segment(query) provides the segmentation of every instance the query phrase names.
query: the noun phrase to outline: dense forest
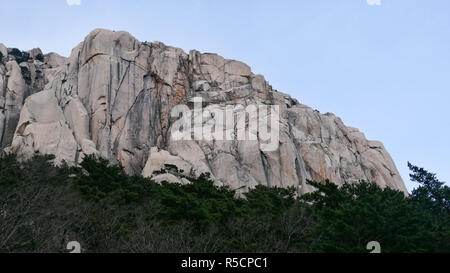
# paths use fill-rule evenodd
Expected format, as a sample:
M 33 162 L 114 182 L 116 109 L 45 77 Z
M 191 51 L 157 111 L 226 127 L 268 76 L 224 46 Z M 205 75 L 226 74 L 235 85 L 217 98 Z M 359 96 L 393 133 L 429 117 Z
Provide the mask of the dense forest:
M 0 252 L 68 252 L 65 247 L 69 241 L 79 241 L 83 252 L 140 252 L 175 253 L 208 252 L 216 253 L 243 252 L 274 253 L 307 252 L 332 252 L 367 253 L 367 242 L 379 241 L 382 253 L 450 252 L 450 188 L 437 179 L 436 175 L 409 163 L 411 180 L 418 183 L 418 187 L 408 196 L 388 188 L 382 189 L 373 183 L 364 182 L 339 186 L 327 181 L 321 183 L 309 181 L 318 191 L 298 197 L 295 189 L 271 188 L 259 186 L 240 197 L 227 187 L 215 187 L 207 173 L 185 185 L 164 183 L 159 184 L 140 176 L 128 176 L 120 166 L 111 165 L 105 160 L 87 156 L 79 167 L 53 166 L 51 156 L 36 156 L 27 162 L 21 162 L 13 155 L 3 155 L 0 159 Z M 174 171 L 171 165 L 160 172 Z

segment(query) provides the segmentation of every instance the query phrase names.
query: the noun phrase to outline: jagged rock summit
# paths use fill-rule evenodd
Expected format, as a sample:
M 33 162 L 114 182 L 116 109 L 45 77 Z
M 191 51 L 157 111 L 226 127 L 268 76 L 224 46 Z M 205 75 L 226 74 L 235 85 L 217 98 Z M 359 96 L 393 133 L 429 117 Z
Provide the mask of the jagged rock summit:
M 84 41 L 74 48 L 68 59 L 52 54 L 44 55 L 37 49 L 20 54 L 0 44 L 0 145 L 10 152 L 15 152 L 24 157 L 29 157 L 36 153 L 56 155 L 55 163 L 78 164 L 86 154 L 95 154 L 122 165 L 129 174 L 140 174 L 161 181 L 189 183 L 175 174 L 157 172 L 169 164 L 187 176 L 196 176 L 209 172 L 218 185 L 227 185 L 242 192 L 258 184 L 281 187 L 296 186 L 301 194 L 311 190 L 305 183 L 307 179 L 322 181 L 326 179 L 338 184 L 363 180 L 373 181 L 383 187 L 387 186 L 408 193 L 393 161 L 381 142 L 368 140 L 357 129 L 345 126 L 341 119 L 330 113 L 322 114 L 271 87 L 261 75 L 254 75 L 248 65 L 238 61 L 225 59 L 217 54 L 203 53 L 193 50 L 188 54 L 178 48 L 167 46 L 160 42 L 142 43 L 126 32 L 97 29 L 89 34 Z M 171 117 L 171 111 L 176 105 L 185 104 L 189 106 L 193 97 L 202 97 L 205 108 L 223 109 L 231 105 L 279 105 L 279 147 L 273 151 L 261 150 L 260 140 L 174 140 L 169 136 L 175 119 Z M 203 122 L 215 122 L 209 115 Z

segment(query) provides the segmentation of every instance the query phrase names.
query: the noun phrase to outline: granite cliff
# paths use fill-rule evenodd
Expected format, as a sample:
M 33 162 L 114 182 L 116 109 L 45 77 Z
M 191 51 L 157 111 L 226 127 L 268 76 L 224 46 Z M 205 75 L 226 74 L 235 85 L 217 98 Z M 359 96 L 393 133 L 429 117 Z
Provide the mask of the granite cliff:
M 96 29 L 87 36 L 84 41 L 74 48 L 68 59 L 53 53 L 44 55 L 39 49 L 23 52 L 7 48 L 0 43 L 0 146 L 9 152 L 15 152 L 26 159 L 36 153 L 56 155 L 55 163 L 78 164 L 87 153 L 101 156 L 113 163 L 120 163 L 129 174 L 141 174 L 159 181 L 186 183 L 186 180 L 172 173 L 157 172 L 168 165 L 173 166 L 188 176 L 196 176 L 206 172 L 210 173 L 218 185 L 225 185 L 244 191 L 259 184 L 279 187 L 296 186 L 301 194 L 311 190 L 305 183 L 307 179 L 322 181 L 326 179 L 338 184 L 363 180 L 373 181 L 382 187 L 389 187 L 408 192 L 393 161 L 381 142 L 367 140 L 363 133 L 354 128 L 345 126 L 341 119 L 330 113 L 323 114 L 272 88 L 261 75 L 254 75 L 248 65 L 238 61 L 225 59 L 217 54 L 203 53 L 193 50 L 189 52 L 157 42 L 152 43 L 140 42 L 127 32 Z M 275 151 L 262 150 L 259 137 L 255 140 L 173 140 L 170 132 L 175 121 L 170 112 L 177 105 L 191 105 L 193 97 L 202 98 L 204 109 L 223 109 L 231 105 L 277 105 L 279 109 L 279 145 Z M 205 116 L 203 123 L 214 122 L 211 116 Z M 236 118 L 234 127 L 239 126 Z M 248 126 L 248 119 L 243 123 Z

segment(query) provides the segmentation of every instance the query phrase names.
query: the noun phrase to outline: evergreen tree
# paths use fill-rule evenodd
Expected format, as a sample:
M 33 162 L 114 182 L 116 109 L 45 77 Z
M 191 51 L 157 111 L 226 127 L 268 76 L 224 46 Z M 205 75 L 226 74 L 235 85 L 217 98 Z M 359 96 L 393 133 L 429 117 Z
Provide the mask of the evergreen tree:
M 414 189 L 411 195 L 411 198 L 422 206 L 427 208 L 435 213 L 443 213 L 450 214 L 450 188 L 442 182 L 437 179 L 436 174 L 428 172 L 424 168 L 420 168 L 408 162 L 408 166 L 412 173 L 410 176 L 411 180 L 420 184 L 418 188 Z

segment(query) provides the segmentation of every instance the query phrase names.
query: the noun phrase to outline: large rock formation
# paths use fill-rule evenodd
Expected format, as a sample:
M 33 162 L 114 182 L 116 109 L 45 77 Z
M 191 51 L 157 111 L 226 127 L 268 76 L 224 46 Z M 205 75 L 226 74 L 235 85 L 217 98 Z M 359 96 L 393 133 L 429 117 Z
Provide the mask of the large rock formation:
M 271 186 L 296 186 L 301 194 L 310 190 L 304 182 L 308 179 L 322 181 L 326 179 L 339 183 L 366 180 L 406 192 L 406 188 L 391 158 L 380 142 L 367 140 L 357 129 L 345 126 L 339 118 L 332 114 L 322 114 L 273 89 L 261 75 L 254 75 L 246 64 L 214 54 L 192 51 L 188 54 L 177 48 L 167 46 L 159 42 L 142 44 L 128 33 L 97 29 L 92 32 L 73 50 L 69 59 L 63 60 L 54 56 L 44 56 L 47 63 L 35 60 L 20 65 L 11 60 L 0 64 L 0 85 L 1 89 L 0 106 L 4 105 L 2 109 L 0 128 L 3 128 L 2 143 L 10 142 L 13 133 L 14 137 L 8 150 L 28 158 L 37 152 L 56 155 L 56 164 L 64 161 L 76 165 L 86 154 L 95 154 L 108 159 L 113 163 L 121 163 L 129 174 L 142 174 L 158 181 L 185 182 L 181 177 L 157 171 L 167 165 L 175 166 L 187 176 L 196 176 L 206 172 L 210 173 L 218 185 L 229 185 L 234 189 L 245 190 L 259 184 Z M 171 130 L 177 120 L 171 117 L 171 110 L 182 103 L 192 110 L 194 96 L 203 100 L 203 124 L 213 125 L 216 121 L 211 113 L 235 105 L 278 105 L 280 118 L 279 131 L 279 142 L 276 150 L 262 149 L 261 135 L 255 131 L 256 140 L 237 140 L 235 132 L 239 126 L 249 127 L 250 119 L 237 113 L 233 124 L 234 132 L 229 132 L 233 140 L 173 140 Z M 31 71 L 41 71 L 41 78 L 31 72 L 31 82 L 26 82 L 19 68 L 25 66 Z M 29 52 L 35 58 L 41 53 Z M 35 83 L 32 78 L 38 78 L 41 82 Z M 193 109 L 192 116 L 199 115 Z M 36 90 L 45 85 L 42 91 Z M 2 53 L 6 49 L 0 46 Z
M 14 48 L 7 48 L 2 44 L 0 44 L 0 149 L 5 147 L 11 144 L 13 137 L 24 101 L 28 96 L 44 89 L 45 84 L 51 82 L 57 70 L 64 62 L 66 59 L 54 53 L 48 54 L 44 56 L 40 49 L 33 49 L 27 52 L 23 52 Z

